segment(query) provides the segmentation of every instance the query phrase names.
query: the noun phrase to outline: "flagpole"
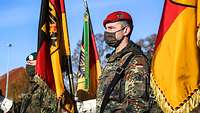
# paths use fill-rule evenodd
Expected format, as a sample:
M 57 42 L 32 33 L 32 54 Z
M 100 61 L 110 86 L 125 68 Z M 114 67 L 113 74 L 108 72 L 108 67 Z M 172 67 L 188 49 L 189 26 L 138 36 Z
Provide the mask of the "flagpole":
M 83 0 L 85 9 L 87 12 L 89 16 L 90 14 L 88 6 L 87 0 Z M 89 17 L 89 21 L 91 21 L 90 15 Z M 92 24 L 88 25 L 92 28 Z M 93 33 L 93 29 L 91 29 L 92 31 Z
M 88 8 L 87 0 L 83 0 L 85 9 L 87 10 Z
M 68 67 L 67 65 L 67 71 L 68 71 L 65 75 L 67 78 L 68 76 L 69 84 L 70 95 L 74 105 L 74 112 L 77 113 L 78 113 L 76 101 L 77 99 L 74 97 L 76 96 L 75 92 L 74 88 L 75 90 L 74 83 L 73 72 L 72 68 L 71 55 L 70 49 L 68 50 L 69 52 L 69 56 L 67 56 L 67 63 Z M 67 31 L 67 37 L 69 37 L 68 33 L 67 24 L 67 23 L 66 14 L 64 18 L 66 19 L 65 22 L 66 20 L 66 25 L 64 26 Z M 63 3 L 63 7 L 65 10 L 65 7 Z M 69 48 L 70 46 L 70 45 L 68 42 Z M 67 39 L 68 41 L 69 42 L 69 38 Z M 64 0 L 62 1 L 64 2 Z
M 12 44 L 8 44 L 8 57 L 7 66 L 7 70 L 6 83 L 6 89 L 5 96 L 7 99 L 8 95 L 8 87 L 9 83 L 8 85 L 9 79 L 9 67 L 10 53 L 10 49 L 12 46 Z

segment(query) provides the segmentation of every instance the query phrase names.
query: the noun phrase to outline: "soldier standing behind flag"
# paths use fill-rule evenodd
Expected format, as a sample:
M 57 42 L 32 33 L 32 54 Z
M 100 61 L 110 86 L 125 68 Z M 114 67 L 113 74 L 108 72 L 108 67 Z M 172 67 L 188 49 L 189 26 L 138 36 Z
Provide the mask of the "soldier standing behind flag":
M 117 11 L 112 13 L 107 16 L 103 23 L 105 28 L 104 37 L 106 44 L 116 49 L 109 55 L 107 55 L 107 63 L 104 69 L 102 74 L 99 79 L 99 84 L 97 92 L 97 113 L 139 113 L 148 112 L 149 108 L 149 86 L 150 88 L 149 81 L 149 65 L 147 59 L 143 53 L 140 47 L 130 40 L 130 38 L 133 27 L 132 17 L 126 12 L 121 11 Z
M 30 78 L 31 87 L 29 88 L 28 92 L 27 92 L 21 96 L 21 101 L 16 103 L 15 102 L 13 109 L 8 113 L 57 113 L 57 103 L 55 94 L 41 78 L 36 75 L 35 76 L 35 71 L 36 57 L 37 53 L 33 53 L 26 57 L 26 71 L 28 75 Z

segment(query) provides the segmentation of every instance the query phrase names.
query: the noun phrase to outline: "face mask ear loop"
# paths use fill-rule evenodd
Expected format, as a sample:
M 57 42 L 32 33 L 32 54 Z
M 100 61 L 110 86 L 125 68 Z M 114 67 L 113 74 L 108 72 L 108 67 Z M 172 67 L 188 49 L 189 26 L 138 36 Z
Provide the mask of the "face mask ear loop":
M 118 30 L 114 32 L 111 33 L 116 33 L 125 29 L 127 26 L 122 27 L 124 28 Z

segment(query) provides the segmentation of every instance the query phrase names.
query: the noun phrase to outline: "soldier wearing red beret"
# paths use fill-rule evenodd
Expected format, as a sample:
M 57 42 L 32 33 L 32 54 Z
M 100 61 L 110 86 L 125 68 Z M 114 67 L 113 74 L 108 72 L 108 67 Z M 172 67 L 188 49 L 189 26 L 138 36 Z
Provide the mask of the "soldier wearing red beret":
M 114 48 L 114 51 L 109 55 L 107 59 L 107 63 L 103 70 L 102 74 L 99 79 L 99 83 L 97 93 L 97 113 L 140 113 L 149 112 L 149 90 L 148 92 L 149 86 L 149 65 L 147 59 L 143 53 L 140 47 L 130 40 L 131 33 L 133 29 L 133 21 L 131 15 L 126 12 L 121 11 L 117 11 L 108 15 L 103 22 L 103 26 L 105 27 L 104 37 L 105 43 L 109 46 Z

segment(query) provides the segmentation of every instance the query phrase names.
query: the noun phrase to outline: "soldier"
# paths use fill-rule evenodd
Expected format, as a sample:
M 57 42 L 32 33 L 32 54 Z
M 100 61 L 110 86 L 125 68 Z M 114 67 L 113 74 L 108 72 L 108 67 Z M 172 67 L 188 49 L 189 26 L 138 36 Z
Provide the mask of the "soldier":
M 14 106 L 11 112 L 12 113 L 56 113 L 57 111 L 57 103 L 56 99 L 55 94 L 39 76 L 35 75 L 36 56 L 37 54 L 35 53 L 31 53 L 26 59 L 26 71 L 30 78 L 30 81 L 31 85 L 27 93 L 21 95 L 21 101 L 14 104 Z
M 102 74 L 99 79 L 99 84 L 97 92 L 97 113 L 140 113 L 149 112 L 149 101 L 148 103 L 149 97 L 149 86 L 150 88 L 149 81 L 149 65 L 147 59 L 143 53 L 140 47 L 130 40 L 131 33 L 133 29 L 133 24 L 132 17 L 126 12 L 121 11 L 117 11 L 112 13 L 107 16 L 103 22 L 105 29 L 104 35 L 104 39 L 107 45 L 114 48 L 114 50 L 111 54 L 107 55 L 107 63 L 103 70 Z

